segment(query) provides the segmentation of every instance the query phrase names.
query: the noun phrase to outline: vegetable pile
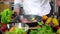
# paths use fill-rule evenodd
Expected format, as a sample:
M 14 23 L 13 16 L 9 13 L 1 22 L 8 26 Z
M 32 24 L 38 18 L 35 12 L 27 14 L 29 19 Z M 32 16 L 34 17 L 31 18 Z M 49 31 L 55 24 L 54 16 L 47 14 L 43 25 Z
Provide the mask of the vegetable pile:
M 45 15 L 45 17 L 43 16 L 42 18 L 44 22 L 44 25 L 47 24 L 52 28 L 55 33 L 56 31 L 56 34 L 60 34 L 60 30 L 58 29 L 60 29 L 60 25 L 59 20 L 58 20 L 56 15 L 53 16 L 52 14 L 50 18 L 49 16 L 48 19 Z M 39 24 L 40 26 L 40 23 Z
M 10 30 L 5 32 L 5 34 L 25 34 L 27 32 L 23 29 L 12 27 Z
M 0 15 L 1 15 L 1 22 L 7 24 L 9 23 L 11 19 L 10 18 L 13 13 L 10 9 L 4 9 L 6 10 L 2 11 Z
M 38 30 L 31 30 L 30 34 L 54 34 L 54 32 L 53 32 L 51 27 L 48 25 L 43 26 L 36 29 Z

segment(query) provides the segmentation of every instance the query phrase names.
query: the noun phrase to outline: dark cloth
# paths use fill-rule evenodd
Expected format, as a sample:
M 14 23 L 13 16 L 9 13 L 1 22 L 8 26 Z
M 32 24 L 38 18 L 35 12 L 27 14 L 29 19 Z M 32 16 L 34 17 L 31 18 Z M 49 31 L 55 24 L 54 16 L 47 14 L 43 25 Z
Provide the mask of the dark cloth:
M 59 5 L 58 9 L 59 17 L 60 15 L 60 7 Z
M 52 0 L 50 3 L 51 8 L 50 13 L 46 16 L 50 17 L 52 14 L 53 16 L 53 13 L 54 9 L 53 11 L 54 8 Z

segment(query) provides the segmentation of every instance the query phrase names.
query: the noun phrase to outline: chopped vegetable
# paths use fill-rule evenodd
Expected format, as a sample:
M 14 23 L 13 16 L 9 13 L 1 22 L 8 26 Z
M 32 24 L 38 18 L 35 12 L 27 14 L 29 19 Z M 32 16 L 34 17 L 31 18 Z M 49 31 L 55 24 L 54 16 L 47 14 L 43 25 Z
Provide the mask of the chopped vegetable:
M 9 30 L 12 31 L 16 28 L 13 27 Z
M 32 20 L 35 20 L 35 18 L 32 18 Z
M 43 22 L 41 21 L 42 22 L 38 22 L 38 25 L 43 25 Z
M 44 26 L 43 26 L 39 28 L 36 29 L 38 30 L 33 30 L 28 34 L 54 34 L 50 26 L 46 25 Z
M 25 34 L 25 30 L 24 29 L 16 28 L 13 27 L 9 30 L 11 31 L 5 32 L 5 34 Z M 11 32 L 12 29 L 14 30 L 12 31 Z

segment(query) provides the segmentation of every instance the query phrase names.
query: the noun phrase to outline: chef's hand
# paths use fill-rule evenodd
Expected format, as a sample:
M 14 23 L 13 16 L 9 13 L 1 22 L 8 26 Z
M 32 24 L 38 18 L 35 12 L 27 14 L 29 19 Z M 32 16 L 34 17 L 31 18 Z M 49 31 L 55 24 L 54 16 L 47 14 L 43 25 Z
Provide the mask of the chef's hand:
M 16 9 L 13 10 L 14 14 L 18 16 L 20 11 L 17 7 Z

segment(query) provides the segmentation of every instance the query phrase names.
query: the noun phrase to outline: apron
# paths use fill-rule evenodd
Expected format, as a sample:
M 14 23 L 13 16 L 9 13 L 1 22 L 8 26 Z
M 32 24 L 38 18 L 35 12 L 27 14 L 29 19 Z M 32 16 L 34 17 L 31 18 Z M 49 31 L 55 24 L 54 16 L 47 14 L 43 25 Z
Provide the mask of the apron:
M 51 9 L 49 2 L 49 0 L 24 0 L 23 3 L 19 0 L 16 0 L 15 3 L 15 4 L 20 3 L 21 6 L 22 4 L 24 15 L 37 15 L 41 16 L 49 14 Z

